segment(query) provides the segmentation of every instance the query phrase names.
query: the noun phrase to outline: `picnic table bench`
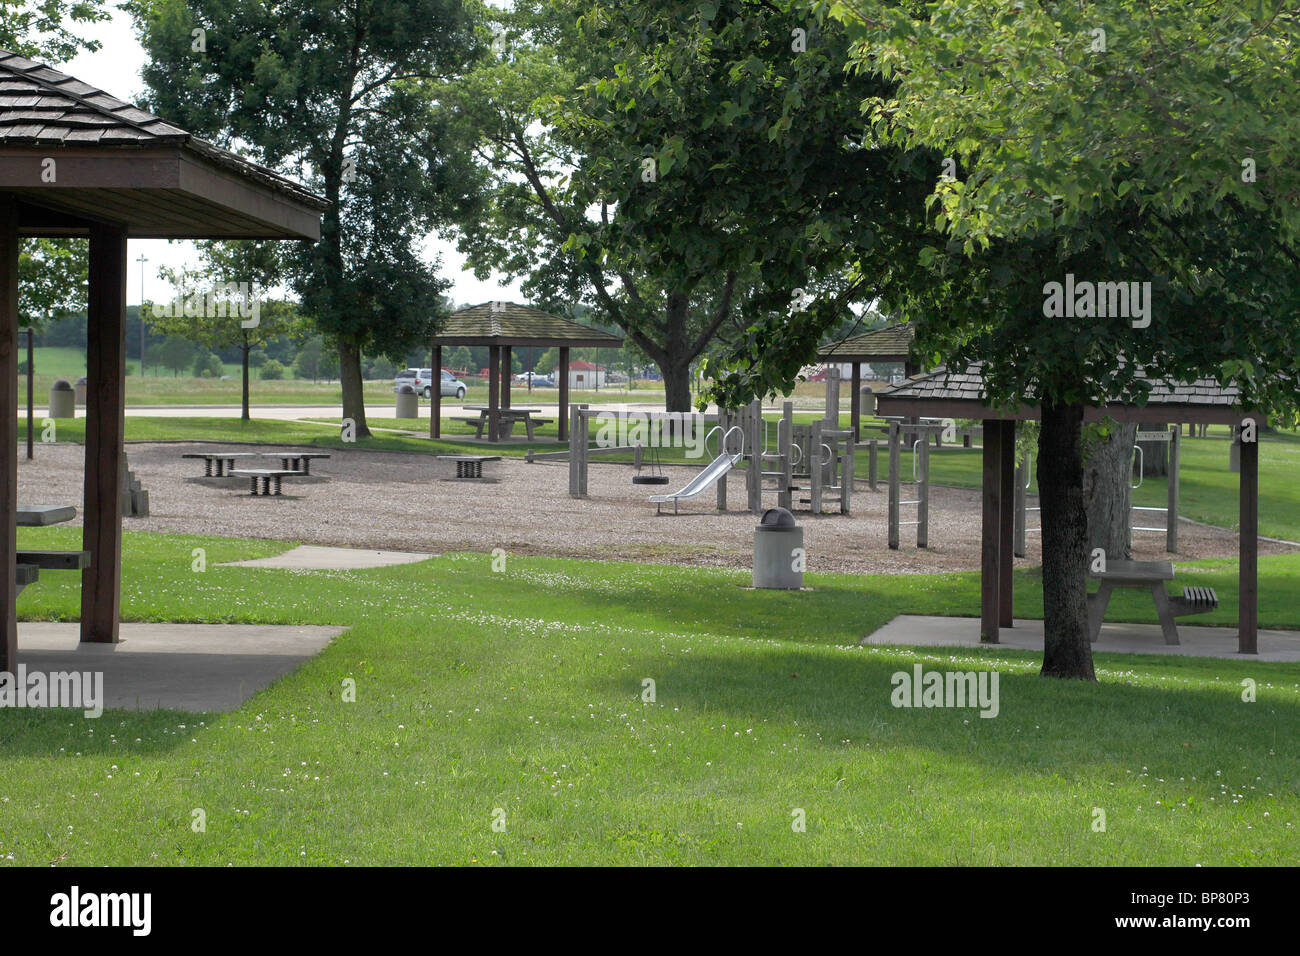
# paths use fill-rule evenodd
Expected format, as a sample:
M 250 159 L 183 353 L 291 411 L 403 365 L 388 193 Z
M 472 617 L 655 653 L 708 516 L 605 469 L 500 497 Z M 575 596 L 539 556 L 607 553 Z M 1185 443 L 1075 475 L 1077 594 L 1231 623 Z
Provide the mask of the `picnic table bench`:
M 232 453 L 224 452 L 222 453 L 186 453 L 180 456 L 184 459 L 201 459 L 205 461 L 205 477 L 223 477 L 232 473 L 235 466 L 235 459 L 247 457 L 257 457 L 259 453 Z
M 16 554 L 16 564 L 15 581 L 17 593 L 38 580 L 41 570 L 80 570 L 90 565 L 91 555 L 89 551 L 19 550 Z M 76 510 L 74 506 L 19 505 L 16 511 L 17 525 L 29 527 L 47 526 L 72 520 L 76 517 Z
M 261 481 L 261 496 L 278 496 L 282 494 L 281 483 L 284 478 L 302 476 L 304 472 L 287 469 L 250 469 L 234 470 L 228 474 L 235 477 L 246 477 L 250 479 L 250 495 L 259 496 L 258 482 Z
M 441 461 L 451 461 L 455 463 L 456 474 L 454 479 L 449 478 L 444 480 L 485 480 L 482 471 L 484 462 L 501 461 L 501 456 L 440 455 L 436 457 Z
M 533 417 L 542 410 L 535 408 L 510 408 L 498 409 L 498 416 L 502 429 L 501 438 L 509 438 L 516 423 L 521 422 L 525 425 L 528 440 L 535 440 L 535 429 L 537 425 L 551 423 L 555 420 Z M 462 406 L 464 410 L 479 411 L 478 416 L 456 417 L 452 420 L 473 424 L 476 429 L 476 437 L 481 439 L 490 422 L 490 406 Z
M 261 453 L 263 457 L 280 460 L 282 470 L 299 472 L 304 475 L 310 475 L 310 462 L 315 459 L 327 459 L 332 456 L 327 453 L 280 452 L 273 452 L 269 453 Z
M 1175 617 L 1211 612 L 1217 608 L 1218 600 L 1214 589 L 1206 587 L 1185 587 L 1183 595 L 1169 595 L 1166 584 L 1176 576 L 1172 563 L 1167 561 L 1147 561 L 1113 560 L 1107 562 L 1105 571 L 1090 571 L 1088 575 L 1101 581 L 1098 591 L 1088 596 L 1090 639 L 1095 643 L 1114 588 L 1148 589 L 1151 593 L 1157 612 L 1165 642 L 1171 645 L 1180 644 Z

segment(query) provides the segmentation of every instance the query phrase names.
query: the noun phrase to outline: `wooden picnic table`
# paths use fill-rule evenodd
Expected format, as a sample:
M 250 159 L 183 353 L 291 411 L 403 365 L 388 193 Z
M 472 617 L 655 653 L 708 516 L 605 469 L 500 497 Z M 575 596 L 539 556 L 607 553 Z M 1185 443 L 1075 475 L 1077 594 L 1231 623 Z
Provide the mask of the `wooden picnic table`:
M 247 457 L 258 457 L 259 453 L 235 453 L 223 452 L 221 453 L 186 453 L 180 456 L 184 459 L 201 459 L 205 461 L 205 477 L 224 477 L 232 473 L 235 466 L 235 459 Z
M 1179 616 L 1211 612 L 1219 606 L 1217 596 L 1212 588 L 1188 587 L 1181 596 L 1168 594 L 1167 583 L 1175 578 L 1174 566 L 1168 561 L 1107 560 L 1105 571 L 1089 571 L 1089 576 L 1101 581 L 1098 591 L 1088 596 L 1090 639 L 1095 643 L 1114 588 L 1148 589 L 1151 593 L 1166 644 L 1180 644 L 1175 618 Z
M 530 441 L 535 439 L 535 429 L 538 424 L 548 424 L 554 419 L 543 419 L 532 417 L 541 413 L 541 408 L 525 408 L 513 407 L 499 408 L 497 414 L 502 427 L 501 438 L 510 438 L 514 425 L 521 421 L 526 427 L 527 436 Z M 482 438 L 483 432 L 490 422 L 491 410 L 490 406 L 476 405 L 464 405 L 463 409 L 469 411 L 479 411 L 478 418 L 468 417 L 454 419 L 476 425 L 476 438 Z
M 304 475 L 310 475 L 310 462 L 315 459 L 327 459 L 332 456 L 327 453 L 278 452 L 262 453 L 262 457 L 272 458 L 280 460 L 283 470 L 291 470 L 300 472 Z
M 76 518 L 76 508 L 72 506 L 61 506 L 39 505 L 32 506 L 19 504 L 17 508 L 17 525 L 25 527 L 47 526 L 72 520 Z

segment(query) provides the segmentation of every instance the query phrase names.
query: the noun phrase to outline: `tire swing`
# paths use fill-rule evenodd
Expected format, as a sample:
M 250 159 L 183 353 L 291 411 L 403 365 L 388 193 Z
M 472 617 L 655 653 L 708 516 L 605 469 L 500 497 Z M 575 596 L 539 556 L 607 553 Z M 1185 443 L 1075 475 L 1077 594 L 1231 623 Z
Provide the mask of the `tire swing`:
M 660 459 L 658 446 L 653 445 L 649 447 L 650 456 L 646 473 L 641 472 L 644 456 L 638 456 L 637 466 L 637 472 L 632 478 L 632 484 L 637 485 L 667 485 L 670 478 L 664 474 Z M 647 446 L 641 446 L 643 450 Z

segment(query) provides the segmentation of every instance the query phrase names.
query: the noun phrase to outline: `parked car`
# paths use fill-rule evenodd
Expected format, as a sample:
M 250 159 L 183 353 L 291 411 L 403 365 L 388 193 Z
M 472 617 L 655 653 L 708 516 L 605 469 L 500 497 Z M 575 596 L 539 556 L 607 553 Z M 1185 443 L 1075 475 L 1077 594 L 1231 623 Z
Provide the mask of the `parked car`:
M 532 387 L 536 388 L 541 387 L 551 388 L 556 386 L 554 380 L 548 377 L 538 376 L 535 375 L 532 379 Z
M 402 385 L 410 385 L 414 386 L 416 378 L 421 370 L 414 368 L 407 368 L 398 372 L 395 377 L 394 388 L 394 392 L 398 392 Z
M 410 368 L 398 373 L 395 380 L 394 391 L 404 384 L 410 385 L 424 398 L 430 398 L 433 375 L 432 369 L 427 368 L 421 369 Z M 466 384 L 458 379 L 448 369 L 442 369 L 440 394 L 444 397 L 453 397 L 464 400 L 467 390 Z
M 527 387 L 531 377 L 531 382 L 534 387 L 554 387 L 554 381 L 548 377 L 534 373 L 521 373 L 513 376 L 512 385 Z

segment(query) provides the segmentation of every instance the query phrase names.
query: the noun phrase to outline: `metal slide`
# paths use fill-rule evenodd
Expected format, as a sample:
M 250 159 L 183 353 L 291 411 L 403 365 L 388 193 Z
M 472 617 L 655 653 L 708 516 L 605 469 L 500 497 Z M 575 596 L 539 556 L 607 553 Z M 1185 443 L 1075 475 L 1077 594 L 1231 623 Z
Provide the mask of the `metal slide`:
M 646 500 L 656 504 L 658 513 L 663 503 L 672 502 L 674 506 L 674 513 L 678 514 L 678 501 L 694 498 L 714 485 L 719 479 L 724 477 L 743 458 L 744 440 L 744 433 L 740 426 L 734 425 L 722 436 L 720 453 L 705 469 L 698 474 L 682 489 L 672 494 L 651 496 Z M 732 432 L 737 432 L 740 440 L 740 449 L 734 454 L 727 451 L 727 441 Z M 720 431 L 720 426 L 716 426 L 706 435 L 705 445 L 714 432 Z

